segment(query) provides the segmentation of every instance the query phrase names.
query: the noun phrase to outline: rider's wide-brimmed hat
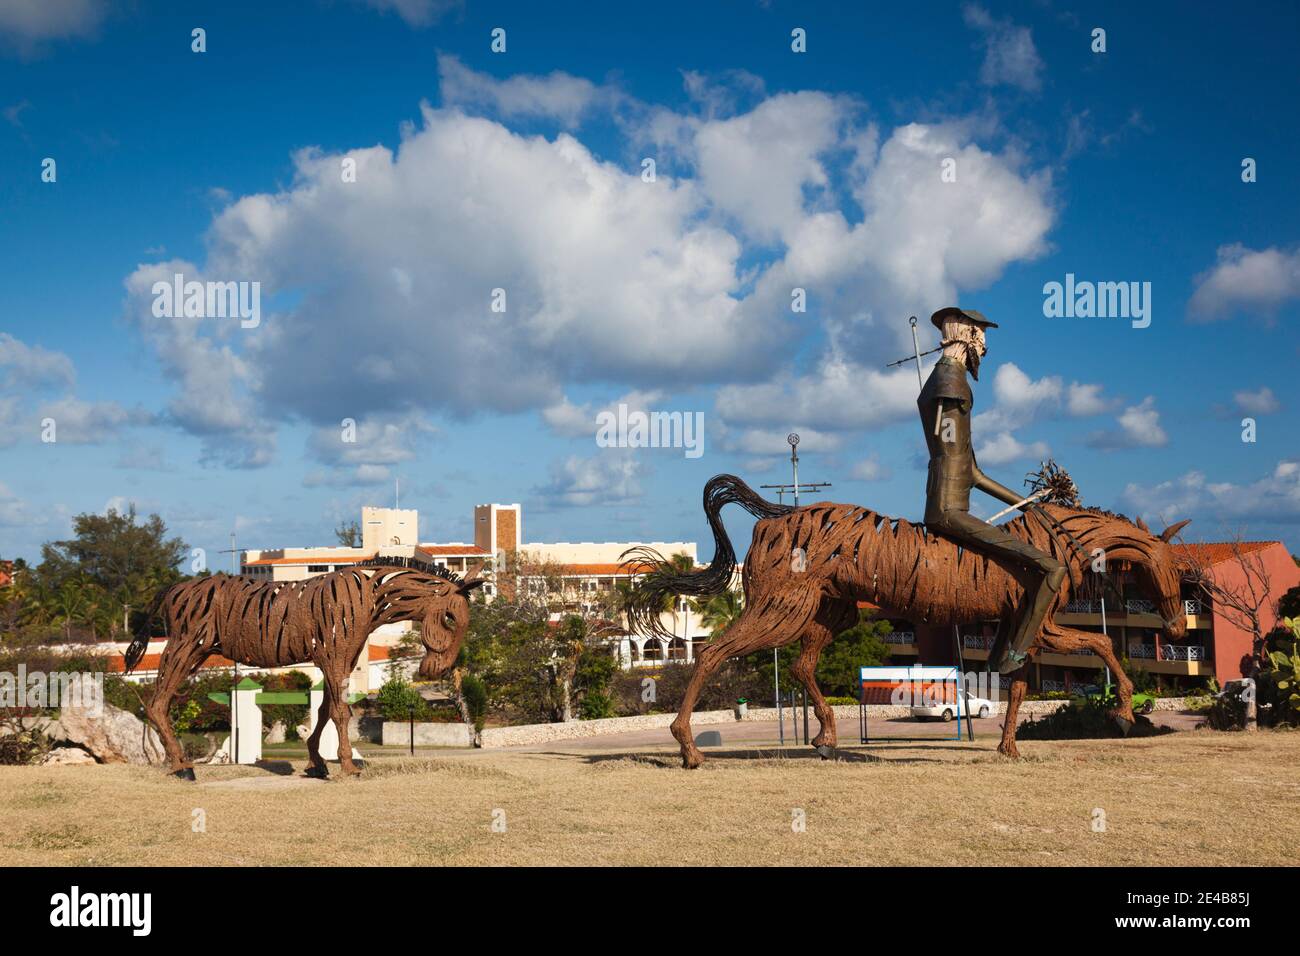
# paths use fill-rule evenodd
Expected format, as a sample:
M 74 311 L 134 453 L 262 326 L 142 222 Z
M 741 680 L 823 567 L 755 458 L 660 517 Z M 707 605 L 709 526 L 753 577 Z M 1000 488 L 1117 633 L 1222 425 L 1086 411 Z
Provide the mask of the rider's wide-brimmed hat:
M 973 310 L 966 310 L 955 306 L 941 309 L 932 315 L 931 321 L 941 332 L 945 318 L 952 316 L 959 316 L 983 328 L 998 328 L 997 323 L 990 321 L 980 312 Z

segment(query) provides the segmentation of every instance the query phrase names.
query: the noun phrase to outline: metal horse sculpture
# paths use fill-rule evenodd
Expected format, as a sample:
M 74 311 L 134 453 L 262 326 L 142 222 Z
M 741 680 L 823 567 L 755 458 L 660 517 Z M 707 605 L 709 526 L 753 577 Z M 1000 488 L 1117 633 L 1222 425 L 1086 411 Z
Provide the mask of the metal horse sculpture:
M 821 730 L 811 743 L 826 757 L 837 743 L 834 716 L 814 680 L 819 653 L 834 637 L 857 621 L 857 601 L 874 602 L 883 614 L 941 626 L 994 617 L 1001 622 L 996 642 L 1005 642 L 1024 590 L 1023 582 L 989 559 L 927 532 L 924 527 L 855 506 L 822 502 L 798 508 L 766 501 L 735 476 L 718 475 L 704 486 L 704 509 L 715 537 L 715 556 L 708 568 L 679 574 L 649 549 L 632 549 L 623 558 L 655 565 L 630 596 L 628 611 L 632 626 L 641 633 L 664 635 L 659 613 L 666 595 L 708 596 L 730 588 L 737 561 L 719 514 L 725 504 L 736 503 L 758 519 L 743 570 L 744 611 L 726 631 L 702 650 L 671 731 L 680 744 L 684 767 L 697 767 L 703 759 L 693 740 L 689 719 L 703 685 L 726 659 L 801 641 L 802 651 L 792 668 L 813 702 Z M 1157 596 L 1165 634 L 1174 639 L 1184 636 L 1186 625 L 1180 594 L 1180 572 L 1170 540 L 1185 521 L 1158 536 L 1118 515 L 1102 511 L 1052 505 L 1044 509 L 1062 531 L 1050 532 L 1024 515 L 1003 525 L 1009 532 L 1054 556 L 1069 568 L 1069 578 L 1047 616 L 1030 656 L 1045 648 L 1063 652 L 1086 648 L 1101 657 L 1117 676 L 1119 701 L 1111 716 L 1132 726 L 1131 685 L 1105 636 L 1066 627 L 1054 622 L 1054 613 L 1080 585 L 1096 548 L 1103 549 L 1106 560 L 1131 562 L 1146 590 Z M 1022 669 L 1015 677 L 1000 751 L 1015 757 L 1015 714 L 1026 690 Z
M 298 582 L 255 583 L 249 579 L 222 575 L 184 582 L 160 591 L 126 653 L 126 672 L 132 671 L 146 652 L 149 622 L 161 614 L 168 640 L 160 662 L 154 693 L 145 711 L 160 733 L 173 774 L 190 780 L 195 777 L 170 724 L 169 705 L 179 689 L 213 653 L 256 668 L 312 663 L 322 671 L 326 690 L 315 728 L 308 742 L 308 775 L 324 777 L 328 772 L 319 752 L 319 740 L 327 718 L 333 720 L 338 733 L 340 768 L 345 776 L 359 772 L 351 758 L 345 685 L 371 633 L 381 625 L 402 621 L 418 622 L 425 653 L 418 668 L 421 676 L 432 680 L 453 666 L 468 627 L 470 591 L 482 584 L 477 569 L 463 580 L 444 568 L 405 559 L 378 559 Z

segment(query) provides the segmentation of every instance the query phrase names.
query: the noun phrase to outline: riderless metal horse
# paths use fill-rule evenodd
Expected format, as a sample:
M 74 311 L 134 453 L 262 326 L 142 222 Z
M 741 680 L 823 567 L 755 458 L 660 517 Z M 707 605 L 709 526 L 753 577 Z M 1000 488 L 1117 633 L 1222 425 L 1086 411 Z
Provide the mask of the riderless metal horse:
M 723 634 L 703 647 L 671 732 L 680 743 L 684 767 L 693 769 L 703 759 L 692 738 L 690 717 L 704 683 L 727 659 L 800 641 L 803 649 L 792 670 L 807 690 L 821 726 L 812 744 L 826 757 L 837 743 L 834 715 L 814 680 L 821 649 L 857 620 L 857 601 L 872 602 L 885 617 L 900 617 L 937 626 L 983 619 L 1002 621 L 992 653 L 993 660 L 1009 636 L 1009 623 L 1026 583 L 991 560 L 926 531 L 924 526 L 884 516 L 862 507 L 824 502 L 798 507 L 767 502 L 737 477 L 719 474 L 704 486 L 704 509 L 715 538 L 715 556 L 708 568 L 680 574 L 649 549 L 632 549 L 623 559 L 656 566 L 632 592 L 628 609 L 632 626 L 641 633 L 665 636 L 659 615 L 665 595 L 708 596 L 730 588 L 737 561 L 719 514 L 724 505 L 736 502 L 758 519 L 743 569 L 744 611 Z M 1186 621 L 1180 596 L 1180 571 L 1170 540 L 1186 521 L 1172 526 L 1158 536 L 1123 517 L 1100 510 L 1047 505 L 1043 523 L 1021 516 L 1002 525 L 1009 533 L 1056 557 L 1069 571 L 1068 579 L 1047 615 L 1031 653 L 1087 649 L 1098 655 L 1116 675 L 1120 700 L 1111 715 L 1132 726 L 1131 685 L 1105 636 L 1060 625 L 1053 618 L 1099 553 L 1109 562 L 1130 562 L 1145 589 L 1156 597 L 1166 636 L 1174 640 L 1185 634 Z M 1023 669 L 1015 676 L 1000 751 L 1015 757 L 1015 715 L 1025 691 Z
M 470 591 L 482 584 L 477 568 L 463 579 L 443 568 L 409 559 L 378 558 L 299 582 L 255 582 L 246 578 L 221 575 L 183 582 L 160 591 L 126 653 L 126 672 L 134 670 L 147 649 L 149 623 L 161 614 L 168 639 L 160 661 L 154 693 L 145 711 L 160 733 L 173 774 L 194 780 L 193 771 L 173 731 L 168 711 L 173 696 L 211 654 L 219 654 L 235 662 L 256 667 L 272 667 L 311 663 L 322 671 L 326 691 L 308 747 L 308 775 L 325 777 L 328 772 L 319 752 L 319 741 L 327 718 L 333 720 L 338 733 L 340 767 L 345 776 L 359 772 L 351 758 L 345 685 L 371 633 L 382 625 L 400 621 L 418 621 L 424 652 L 418 674 L 432 680 L 452 668 L 468 627 Z

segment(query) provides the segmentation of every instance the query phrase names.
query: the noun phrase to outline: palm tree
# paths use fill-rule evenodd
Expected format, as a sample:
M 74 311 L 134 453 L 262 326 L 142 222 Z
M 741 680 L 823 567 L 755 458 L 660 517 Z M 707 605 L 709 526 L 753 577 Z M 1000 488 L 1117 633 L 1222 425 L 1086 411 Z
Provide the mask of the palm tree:
M 743 597 L 739 592 L 729 589 L 725 592 L 708 597 L 705 601 L 696 600 L 691 602 L 692 608 L 700 617 L 701 623 L 710 630 L 710 641 L 718 638 L 734 623 L 743 610 Z
M 71 628 L 76 621 L 85 619 L 93 610 L 93 605 L 88 595 L 85 581 L 70 577 L 62 582 L 54 595 L 58 616 L 62 618 L 65 640 L 71 640 Z
M 626 607 L 635 586 L 630 575 L 626 581 L 615 581 L 615 592 L 613 606 L 621 611 L 626 622 Z M 667 570 L 674 574 L 681 574 L 693 571 L 696 567 L 695 559 L 683 552 L 678 552 L 667 559 Z M 676 639 L 680 597 L 674 594 L 664 594 L 658 610 L 660 614 L 673 614 L 673 638 Z M 696 609 L 693 600 L 687 607 L 692 610 Z M 666 653 L 671 647 L 671 643 L 665 646 Z
M 696 565 L 694 558 L 683 552 L 679 552 L 669 557 L 667 564 L 672 574 L 684 574 L 693 571 Z M 661 612 L 671 612 L 673 619 L 673 640 L 677 641 L 677 633 L 678 615 L 681 601 L 679 595 L 667 594 L 663 598 Z M 671 652 L 671 642 L 666 651 Z M 692 607 L 694 602 L 689 602 L 688 608 Z

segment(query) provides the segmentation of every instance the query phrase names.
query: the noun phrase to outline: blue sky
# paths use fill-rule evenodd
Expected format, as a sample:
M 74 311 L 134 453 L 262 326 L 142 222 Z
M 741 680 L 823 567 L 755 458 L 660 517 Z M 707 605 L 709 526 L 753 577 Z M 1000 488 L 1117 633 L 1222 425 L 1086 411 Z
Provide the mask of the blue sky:
M 698 498 L 705 479 L 726 470 L 758 484 L 789 480 L 785 434 L 801 432 L 801 477 L 834 482 L 827 496 L 917 519 L 923 507 L 924 465 L 914 370 L 883 368 L 910 350 L 907 315 L 921 315 L 922 349 L 937 343 L 927 315 L 956 302 L 998 321 L 976 391 L 976 443 L 983 469 L 1013 487 L 1047 455 L 1071 471 L 1088 502 L 1160 522 L 1192 517 L 1188 538 L 1279 537 L 1300 552 L 1300 458 L 1295 311 L 1300 301 L 1295 58 L 1300 19 L 1293 4 L 1242 4 L 1226 12 L 1182 4 L 661 4 L 596 11 L 587 4 L 450 4 L 421 0 L 125 5 L 72 0 L 6 4 L 0 12 L 0 459 L 0 556 L 37 557 L 41 542 L 68 534 L 71 516 L 133 501 L 199 548 L 268 547 L 332 544 L 332 528 L 367 504 L 391 504 L 395 477 L 427 540 L 468 540 L 474 503 L 523 502 L 526 540 L 698 540 L 711 552 Z M 179 271 L 196 280 L 260 282 L 261 324 L 154 317 L 151 282 Z M 636 409 L 704 413 L 706 453 L 597 447 L 595 414 L 621 401 Z M 1043 285 L 1078 280 L 1151 283 L 1150 327 L 1121 318 L 1046 318 Z M 745 516 L 727 514 L 735 541 L 748 539 Z M 506 289 L 506 312 L 490 311 L 491 289 Z M 791 289 L 806 290 L 807 312 L 791 312 Z M 206 53 L 191 51 L 193 28 L 206 30 Z M 342 419 L 357 421 L 356 442 L 342 442 Z M 806 30 L 806 53 L 791 51 L 793 29 Z M 55 419 L 57 441 L 41 442 L 43 419 Z M 489 49 L 496 27 L 506 30 L 506 52 Z M 1257 181 L 1242 182 L 1244 158 L 1256 160 Z M 56 182 L 41 181 L 45 158 L 56 160 Z M 1095 27 L 1105 28 L 1106 52 L 1092 52 Z

